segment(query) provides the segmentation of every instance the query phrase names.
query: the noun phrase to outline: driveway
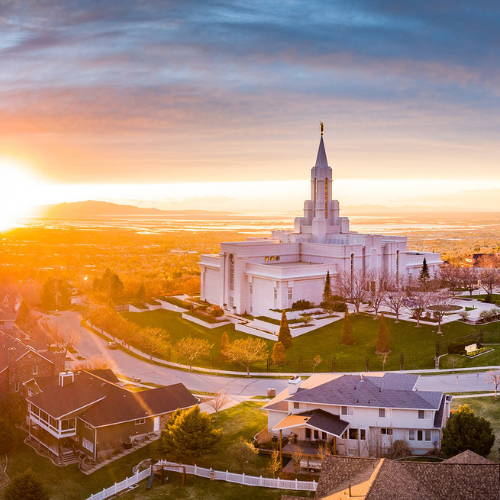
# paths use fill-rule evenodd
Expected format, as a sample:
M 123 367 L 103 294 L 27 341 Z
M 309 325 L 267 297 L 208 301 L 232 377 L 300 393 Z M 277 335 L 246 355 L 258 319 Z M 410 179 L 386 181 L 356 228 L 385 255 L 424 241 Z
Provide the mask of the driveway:
M 195 391 L 212 392 L 224 391 L 228 394 L 239 396 L 265 395 L 268 388 L 274 388 L 278 392 L 287 386 L 286 379 L 232 377 L 220 376 L 188 372 L 152 364 L 134 357 L 121 350 L 111 350 L 107 348 L 107 342 L 80 325 L 80 316 L 77 312 L 67 311 L 51 317 L 51 320 L 65 338 L 70 339 L 76 350 L 89 361 L 94 362 L 104 361 L 115 371 L 128 377 L 138 378 L 145 382 L 167 385 L 181 382 L 190 389 Z M 457 375 L 437 375 L 421 376 L 417 385 L 419 390 L 432 390 L 446 392 L 469 392 L 476 391 L 493 392 L 494 385 L 485 371 L 481 373 L 461 373 Z

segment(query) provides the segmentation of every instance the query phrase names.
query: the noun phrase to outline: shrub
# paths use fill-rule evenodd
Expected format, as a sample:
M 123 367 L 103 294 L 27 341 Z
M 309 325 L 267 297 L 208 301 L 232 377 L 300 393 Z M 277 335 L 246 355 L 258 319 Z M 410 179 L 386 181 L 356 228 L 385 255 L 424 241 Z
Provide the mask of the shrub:
M 294 310 L 298 310 L 309 309 L 315 307 L 313 303 L 309 301 L 304 299 L 301 299 L 293 303 L 291 309 Z
M 406 441 L 402 440 L 395 440 L 389 448 L 386 456 L 391 459 L 397 459 L 407 457 L 411 455 L 410 449 Z

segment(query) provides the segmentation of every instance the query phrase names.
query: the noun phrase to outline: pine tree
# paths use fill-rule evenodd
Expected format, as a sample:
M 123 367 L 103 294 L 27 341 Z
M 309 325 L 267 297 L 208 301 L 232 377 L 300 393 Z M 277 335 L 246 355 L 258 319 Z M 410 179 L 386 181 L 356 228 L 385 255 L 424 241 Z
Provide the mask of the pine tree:
M 26 302 L 26 301 L 23 300 L 18 310 L 16 318 L 16 324 L 20 326 L 21 328 L 26 327 L 29 325 L 31 316 L 31 312 L 29 307 Z
M 354 344 L 352 328 L 350 317 L 350 316 L 347 310 L 346 311 L 345 316 L 342 327 L 342 334 L 341 343 L 345 345 L 350 345 Z
M 282 315 L 280 325 L 278 336 L 279 342 L 281 342 L 286 349 L 290 348 L 292 344 L 292 338 L 285 311 L 282 311 Z
M 229 343 L 229 337 L 226 331 L 224 331 L 221 337 L 221 342 L 220 349 L 222 354 L 224 353 Z
M 332 295 L 331 288 L 331 280 L 330 275 L 328 270 L 327 272 L 324 286 L 323 297 L 323 303 L 327 305 L 331 302 Z
M 207 413 L 201 412 L 198 405 L 186 410 L 177 410 L 168 421 L 162 435 L 161 442 L 159 448 L 160 452 L 172 458 L 192 461 L 199 456 L 210 453 L 220 440 L 222 431 L 214 426 L 213 419 Z
M 274 365 L 282 365 L 285 363 L 286 359 L 286 350 L 282 342 L 279 341 L 275 343 L 275 344 L 272 351 L 272 361 Z
M 424 257 L 420 274 L 419 278 L 421 282 L 425 283 L 430 277 L 429 270 L 427 263 L 426 258 Z
M 378 337 L 376 345 L 376 353 L 390 353 L 390 333 L 384 315 L 382 314 L 379 320 L 379 324 Z

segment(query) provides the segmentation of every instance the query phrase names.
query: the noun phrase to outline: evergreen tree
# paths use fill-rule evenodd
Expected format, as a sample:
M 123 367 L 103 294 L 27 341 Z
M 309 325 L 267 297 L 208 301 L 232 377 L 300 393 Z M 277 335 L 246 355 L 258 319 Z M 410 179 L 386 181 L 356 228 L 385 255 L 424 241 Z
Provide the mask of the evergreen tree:
M 331 280 L 330 275 L 328 270 L 327 272 L 324 286 L 323 297 L 323 303 L 327 305 L 331 302 L 332 298 L 331 284 Z
M 405 358 L 403 353 L 401 353 L 400 356 L 400 370 L 404 370 L 404 368 Z
M 345 345 L 350 345 L 354 344 L 352 328 L 350 317 L 348 310 L 347 309 L 345 315 L 344 320 L 342 326 L 342 332 L 341 343 Z
M 14 445 L 14 427 L 6 420 L 2 418 L 0 421 L 0 455 L 5 455 L 9 453 L 12 449 Z
M 282 311 L 282 315 L 280 325 L 278 336 L 279 342 L 281 342 L 286 349 L 290 348 L 292 344 L 292 338 L 285 311 Z
M 30 323 L 31 313 L 30 309 L 25 300 L 24 299 L 21 303 L 21 304 L 17 313 L 16 320 L 16 324 L 21 328 L 27 327 Z
M 139 302 L 144 302 L 146 299 L 146 289 L 144 283 L 141 283 L 136 294 L 136 297 Z
M 49 495 L 42 483 L 36 478 L 29 468 L 28 470 L 14 478 L 5 489 L 4 498 L 6 500 L 17 500 L 21 499 L 26 500 L 49 500 Z
M 286 359 L 286 350 L 282 342 L 277 341 L 275 344 L 272 351 L 272 361 L 274 365 L 282 365 L 285 363 Z
M 222 354 L 224 353 L 227 348 L 227 347 L 229 344 L 229 337 L 226 331 L 222 332 L 220 349 Z
M 425 283 L 430 277 L 428 265 L 425 257 L 424 257 L 420 274 L 419 278 L 422 283 Z
M 220 440 L 222 431 L 214 426 L 211 416 L 206 413 L 200 411 L 199 405 L 186 410 L 177 410 L 169 420 L 163 432 L 159 449 L 161 453 L 165 454 L 170 458 L 192 461 L 197 458 L 205 454 L 211 453 Z
M 379 324 L 378 337 L 376 345 L 376 353 L 386 353 L 390 352 L 390 333 L 384 315 L 382 314 L 379 320 Z
M 442 451 L 445 456 L 450 457 L 462 452 L 466 450 L 470 450 L 480 455 L 485 456 L 489 454 L 495 440 L 495 436 L 489 421 L 481 417 L 475 415 L 472 410 L 468 405 L 461 405 L 457 411 L 453 412 L 447 422 L 443 431 L 442 446 Z

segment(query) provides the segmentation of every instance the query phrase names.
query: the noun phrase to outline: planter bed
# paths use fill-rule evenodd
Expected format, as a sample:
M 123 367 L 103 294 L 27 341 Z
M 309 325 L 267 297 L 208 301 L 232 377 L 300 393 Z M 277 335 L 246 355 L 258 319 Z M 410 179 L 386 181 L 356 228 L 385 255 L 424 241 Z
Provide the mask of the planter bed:
M 471 354 L 467 354 L 464 356 L 468 359 L 472 359 L 480 356 L 487 353 L 494 351 L 494 348 L 484 347 L 472 352 Z
M 190 302 L 185 301 L 176 297 L 165 297 L 163 300 L 167 302 L 182 308 L 189 309 L 193 308 L 193 304 Z

